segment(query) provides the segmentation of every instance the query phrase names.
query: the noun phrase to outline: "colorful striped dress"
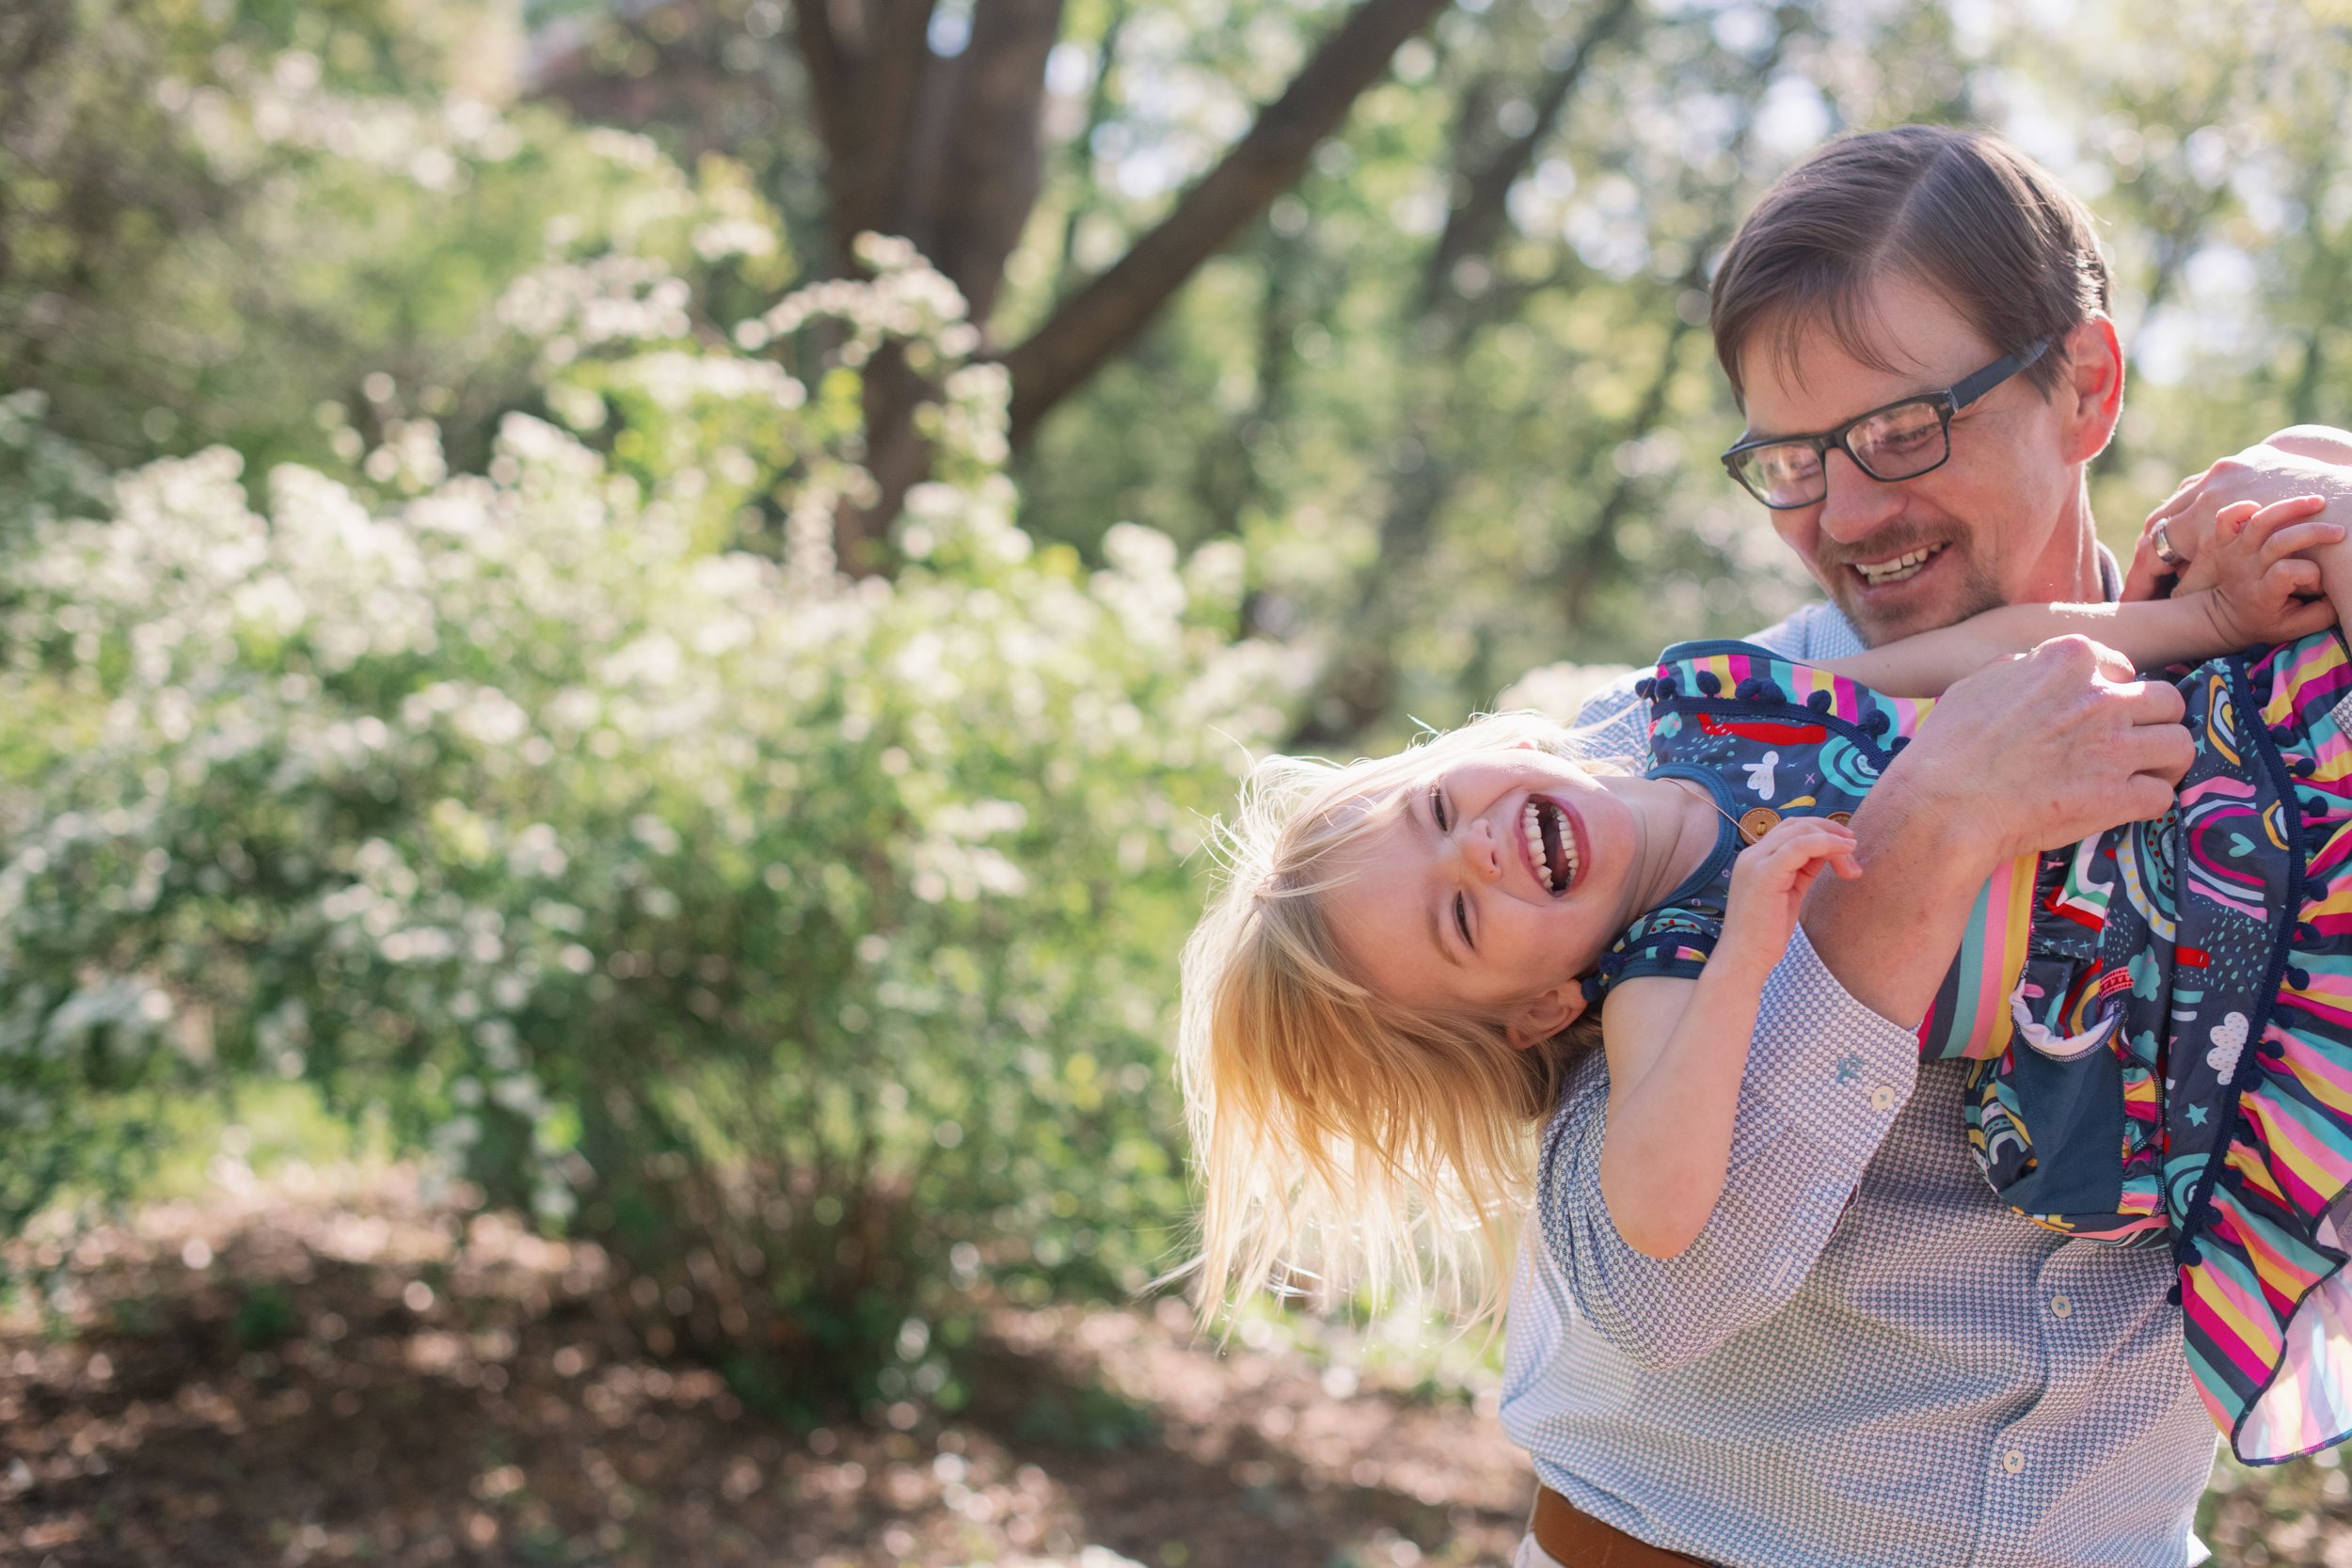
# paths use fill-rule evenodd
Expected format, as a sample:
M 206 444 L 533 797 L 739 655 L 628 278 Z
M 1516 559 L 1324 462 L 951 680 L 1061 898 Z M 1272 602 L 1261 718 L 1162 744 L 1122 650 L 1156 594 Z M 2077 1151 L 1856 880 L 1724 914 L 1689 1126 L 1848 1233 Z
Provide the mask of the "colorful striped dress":
M 2244 1462 L 2272 1464 L 2352 1437 L 2352 1281 L 2343 1276 L 2352 1219 L 2352 661 L 2334 632 L 2202 664 L 2179 680 L 2198 751 L 2170 814 L 2005 866 L 1980 892 L 1968 934 L 1919 1033 L 1923 1056 L 1970 1060 L 1963 1129 L 1994 1191 L 2026 1218 L 2079 1238 L 2175 1249 L 2187 1360 L 2207 1407 Z M 1648 681 L 1654 777 L 1685 778 L 1708 791 L 1726 818 L 1708 863 L 1620 939 L 1587 986 L 1596 994 L 1632 974 L 1695 975 L 1715 943 L 1742 824 L 1755 837 L 1783 816 L 1851 813 L 1933 710 L 1931 701 L 1893 698 L 1743 642 L 1708 641 L 1670 647 Z

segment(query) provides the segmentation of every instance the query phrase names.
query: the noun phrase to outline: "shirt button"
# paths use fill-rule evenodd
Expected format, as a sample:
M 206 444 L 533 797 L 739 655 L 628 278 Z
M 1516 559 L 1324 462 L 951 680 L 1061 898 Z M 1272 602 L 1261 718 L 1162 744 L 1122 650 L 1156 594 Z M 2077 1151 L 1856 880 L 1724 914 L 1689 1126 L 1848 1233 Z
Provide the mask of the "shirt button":
M 2001 1461 L 2002 1468 L 2009 1474 L 2015 1475 L 2023 1469 L 2025 1463 L 2025 1457 L 2021 1450 L 2012 1449 L 2005 1453 Z
M 1874 1088 L 1869 1095 L 1868 1102 L 1873 1110 L 1883 1112 L 1891 1107 L 1895 1101 L 1894 1091 L 1888 1086 L 1881 1085 Z
M 2063 1294 L 2058 1294 L 2051 1298 L 2049 1305 L 2051 1312 L 2059 1319 L 2063 1320 L 2071 1317 L 2074 1307 L 2071 1298 Z

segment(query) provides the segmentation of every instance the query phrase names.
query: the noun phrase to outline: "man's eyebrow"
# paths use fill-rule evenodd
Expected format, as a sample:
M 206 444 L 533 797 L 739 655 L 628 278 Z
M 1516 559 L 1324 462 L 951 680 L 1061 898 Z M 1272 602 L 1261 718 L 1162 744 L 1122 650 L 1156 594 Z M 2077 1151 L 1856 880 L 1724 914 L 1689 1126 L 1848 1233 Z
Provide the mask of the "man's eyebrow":
M 1436 905 L 1425 905 L 1429 941 L 1447 963 L 1457 968 L 1462 967 L 1461 959 L 1453 953 L 1443 940 L 1440 921 Z M 1406 792 L 1404 805 L 1406 817 L 1418 832 L 1423 830 L 1423 824 L 1414 803 L 1416 786 Z M 1427 825 L 1427 832 L 1438 832 L 1433 818 Z

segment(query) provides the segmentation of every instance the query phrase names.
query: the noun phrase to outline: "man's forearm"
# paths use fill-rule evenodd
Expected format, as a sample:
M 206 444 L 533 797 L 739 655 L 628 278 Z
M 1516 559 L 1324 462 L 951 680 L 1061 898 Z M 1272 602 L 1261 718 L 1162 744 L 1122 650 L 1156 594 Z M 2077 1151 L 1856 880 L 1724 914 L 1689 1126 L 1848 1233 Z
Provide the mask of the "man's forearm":
M 1916 1045 L 1909 1030 L 1860 1006 L 1841 990 L 1800 931 L 1762 988 L 1754 1039 L 1740 1083 L 1726 1177 L 1697 1240 L 1672 1259 L 1647 1256 L 1630 1246 L 1613 1221 L 1601 1179 L 1610 1086 L 1604 1072 L 1573 1081 L 1547 1134 L 1536 1208 L 1546 1247 L 1579 1307 L 1611 1343 L 1639 1365 L 1654 1368 L 1686 1364 L 1780 1312 L 1826 1246 L 1848 1198 L 1912 1091 L 1917 1069 Z

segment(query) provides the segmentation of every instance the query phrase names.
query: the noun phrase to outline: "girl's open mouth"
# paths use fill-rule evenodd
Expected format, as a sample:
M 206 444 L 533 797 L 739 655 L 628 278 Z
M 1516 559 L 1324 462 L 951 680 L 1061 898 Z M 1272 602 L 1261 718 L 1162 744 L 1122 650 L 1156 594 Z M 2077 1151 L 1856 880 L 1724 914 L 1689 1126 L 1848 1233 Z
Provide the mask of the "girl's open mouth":
M 1555 896 L 1563 895 L 1572 885 L 1581 869 L 1581 856 L 1570 817 L 1559 804 L 1540 796 L 1531 796 L 1521 811 L 1520 825 L 1529 861 L 1547 892 Z

